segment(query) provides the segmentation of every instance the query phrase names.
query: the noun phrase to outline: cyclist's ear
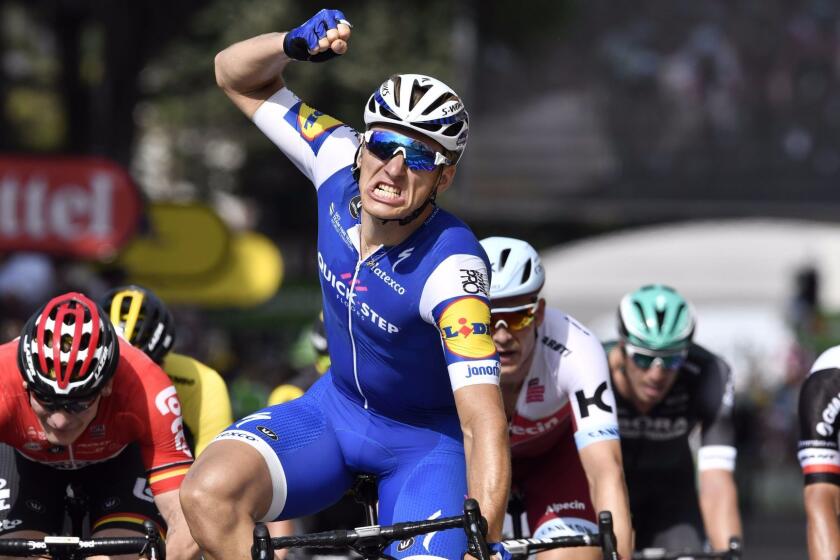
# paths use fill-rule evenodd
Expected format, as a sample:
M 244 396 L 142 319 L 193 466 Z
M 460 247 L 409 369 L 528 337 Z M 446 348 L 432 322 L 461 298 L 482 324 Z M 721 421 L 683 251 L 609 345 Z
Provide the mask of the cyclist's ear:
M 438 194 L 445 192 L 453 183 L 456 170 L 456 165 L 443 165 L 442 168 L 441 175 L 439 179 L 437 190 Z
M 543 322 L 545 317 L 545 313 L 546 303 L 544 298 L 538 298 L 538 305 L 535 316 L 535 322 L 537 327 L 541 326 Z

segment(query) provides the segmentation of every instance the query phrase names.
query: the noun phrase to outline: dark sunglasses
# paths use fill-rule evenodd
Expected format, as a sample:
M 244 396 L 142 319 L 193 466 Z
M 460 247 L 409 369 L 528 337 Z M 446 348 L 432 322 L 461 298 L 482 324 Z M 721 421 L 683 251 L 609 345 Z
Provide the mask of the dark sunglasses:
M 490 310 L 491 316 L 491 325 L 494 330 L 504 328 L 513 331 L 519 331 L 525 329 L 534 321 L 538 303 L 535 302 L 515 307 L 503 308 L 493 308 Z
M 439 164 L 447 165 L 451 163 L 450 159 L 440 152 L 436 151 L 431 147 L 420 141 L 389 130 L 367 130 L 363 136 L 366 149 L 378 159 L 386 161 L 398 154 L 402 154 L 408 168 L 415 171 L 433 171 Z
M 86 400 L 78 400 L 44 399 L 30 392 L 30 396 L 45 410 L 52 413 L 61 410 L 71 414 L 78 414 L 88 410 L 94 405 L 98 398 L 98 395 Z
M 625 344 L 625 351 L 627 356 L 631 358 L 635 365 L 642 369 L 650 369 L 658 361 L 662 368 L 666 370 L 677 370 L 684 364 L 687 358 L 687 352 L 669 353 L 652 353 L 643 349 L 627 344 Z

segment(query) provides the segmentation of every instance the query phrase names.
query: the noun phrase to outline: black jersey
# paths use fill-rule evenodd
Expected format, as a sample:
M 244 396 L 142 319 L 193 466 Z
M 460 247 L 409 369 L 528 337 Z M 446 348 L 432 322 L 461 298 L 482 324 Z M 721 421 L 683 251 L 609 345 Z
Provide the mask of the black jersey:
M 800 436 L 798 447 L 798 458 L 807 484 L 818 482 L 827 482 L 840 485 L 840 452 L 838 452 L 838 431 L 840 431 L 840 346 L 835 346 L 823 352 L 816 361 L 804 383 L 799 396 L 799 414 Z
M 696 344 L 692 344 L 686 361 L 677 374 L 678 378 L 665 398 L 646 414 L 640 412 L 616 391 L 616 396 L 623 457 L 628 486 L 632 494 L 637 482 L 646 486 L 651 479 L 657 480 L 656 486 L 689 485 L 694 489 L 694 463 L 688 440 L 689 435 L 698 424 L 701 429 L 701 447 L 698 454 L 698 470 L 715 469 L 734 470 L 736 451 L 734 445 L 734 432 L 731 419 L 734 391 L 730 368 L 723 359 Z

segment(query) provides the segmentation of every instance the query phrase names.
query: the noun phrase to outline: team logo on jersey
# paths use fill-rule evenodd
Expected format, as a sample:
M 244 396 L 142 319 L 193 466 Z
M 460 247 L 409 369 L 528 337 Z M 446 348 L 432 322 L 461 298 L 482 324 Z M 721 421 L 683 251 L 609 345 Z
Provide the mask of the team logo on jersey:
M 487 277 L 483 270 L 471 269 L 460 269 L 462 288 L 465 293 L 473 295 L 482 294 L 486 296 L 488 295 L 488 284 Z
M 608 391 L 608 386 L 606 381 L 603 381 L 596 389 L 593 396 L 590 397 L 585 394 L 583 390 L 576 391 L 575 395 L 578 403 L 578 407 L 582 418 L 588 417 L 590 413 L 590 406 L 594 406 L 603 411 L 609 413 L 613 413 L 613 408 L 611 407 L 605 402 L 603 397 L 604 393 Z
M 300 134 L 303 139 L 307 141 L 314 153 L 317 154 L 324 141 L 333 131 L 339 127 L 342 123 L 336 119 L 312 108 L 304 103 L 301 102 L 296 105 L 287 113 L 285 118 Z
M 275 441 L 278 441 L 278 437 L 273 431 L 268 428 L 264 426 L 257 426 L 257 430 L 258 430 L 266 436 Z
M 476 297 L 463 297 L 449 304 L 441 314 L 438 324 L 444 343 L 447 349 L 454 354 L 462 357 L 476 359 L 489 357 L 495 354 L 495 346 L 490 335 L 490 317 L 489 308 L 486 302 Z
M 115 496 L 107 497 L 103 504 L 103 509 L 106 511 L 111 511 L 117 508 L 121 503 L 119 498 Z
M 543 402 L 545 395 L 545 385 L 541 383 L 537 377 L 528 381 L 526 392 L 526 403 L 539 402 Z
M 358 219 L 360 215 L 361 209 L 361 195 L 357 195 L 352 197 L 349 203 L 349 211 L 351 215 L 354 219 Z
M 405 260 L 409 258 L 412 254 L 414 250 L 414 247 L 410 247 L 404 250 L 398 254 L 397 259 L 393 263 L 392 270 L 396 271 L 397 266 Z

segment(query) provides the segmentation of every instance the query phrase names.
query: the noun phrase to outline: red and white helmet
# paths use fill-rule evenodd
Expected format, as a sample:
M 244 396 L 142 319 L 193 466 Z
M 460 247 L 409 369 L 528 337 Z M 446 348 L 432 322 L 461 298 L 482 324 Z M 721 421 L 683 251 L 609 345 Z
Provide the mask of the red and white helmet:
M 99 306 L 81 293 L 70 292 L 54 298 L 36 312 L 24 327 L 18 344 L 18 363 L 20 372 L 30 391 L 45 399 L 65 398 L 82 399 L 96 395 L 115 372 L 119 359 L 119 343 L 113 325 Z
M 456 155 L 456 163 L 462 154 L 466 145 L 469 127 L 469 116 L 460 97 L 448 86 L 435 78 L 418 74 L 399 74 L 390 77 L 371 95 L 365 107 L 364 120 L 367 128 L 377 124 L 389 124 L 407 128 L 417 132 L 437 142 L 447 150 Z

